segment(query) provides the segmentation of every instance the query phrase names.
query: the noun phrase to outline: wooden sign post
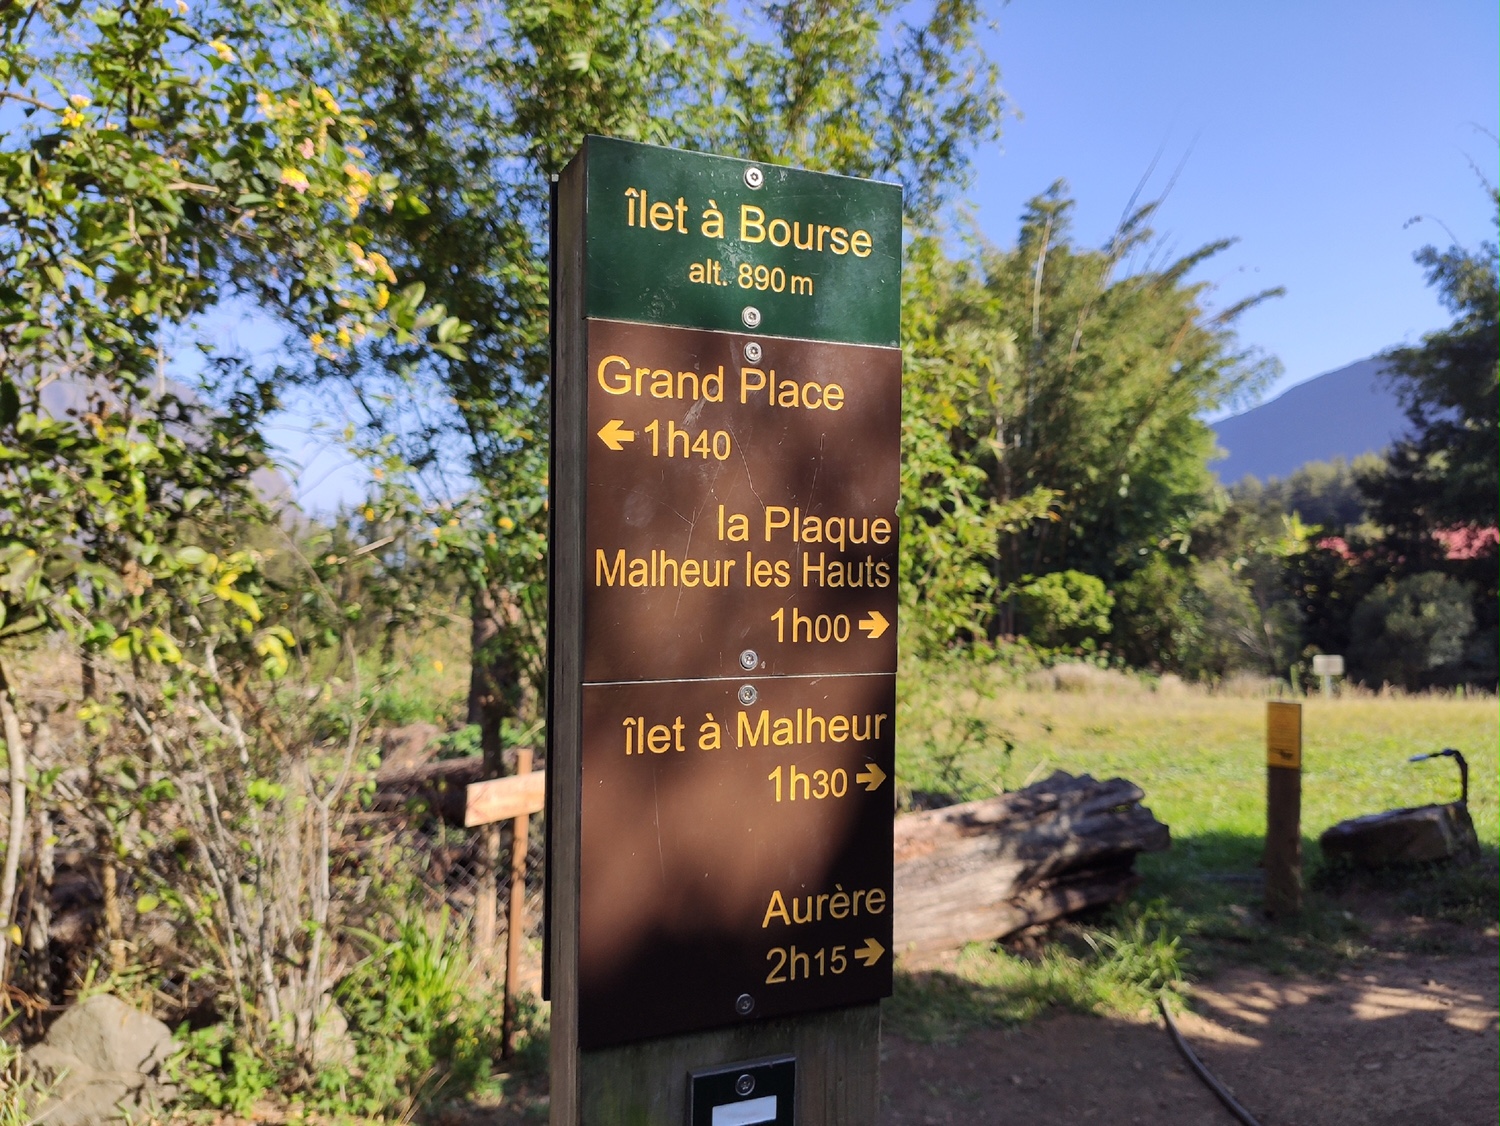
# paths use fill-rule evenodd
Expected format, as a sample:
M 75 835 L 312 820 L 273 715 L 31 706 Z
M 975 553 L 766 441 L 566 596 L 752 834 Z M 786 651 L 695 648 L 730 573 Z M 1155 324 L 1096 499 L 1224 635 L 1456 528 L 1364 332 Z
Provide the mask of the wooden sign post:
M 901 357 L 899 348 L 901 195 L 897 186 L 591 137 L 557 182 L 554 203 L 554 353 L 548 791 L 547 991 L 552 1003 L 551 1122 L 563 1125 L 745 1123 L 853 1126 L 876 1120 L 879 999 L 891 993 L 891 912 Z
M 1271 918 L 1284 918 L 1296 915 L 1301 909 L 1302 894 L 1300 817 L 1302 746 L 1302 707 L 1299 703 L 1269 702 L 1267 713 L 1267 828 L 1263 863 L 1265 875 L 1264 907 Z

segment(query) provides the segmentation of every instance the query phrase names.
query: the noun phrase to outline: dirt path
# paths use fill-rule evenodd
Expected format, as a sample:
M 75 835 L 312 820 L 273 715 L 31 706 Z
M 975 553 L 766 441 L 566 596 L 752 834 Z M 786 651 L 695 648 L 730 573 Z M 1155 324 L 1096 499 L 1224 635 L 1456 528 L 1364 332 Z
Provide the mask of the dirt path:
M 1486 952 L 1460 955 L 1387 957 L 1327 981 L 1236 969 L 1194 989 L 1194 1013 L 1183 1016 L 1178 1024 L 1202 1059 L 1264 1126 L 1494 1126 L 1500 1106 L 1496 953 L 1491 942 Z M 883 1126 L 961 1126 L 1008 1123 L 1053 1126 L 1085 1122 L 1201 1126 L 1234 1121 L 1182 1061 L 1161 1025 L 1061 1014 L 1016 1031 L 983 1030 L 952 1044 L 921 1045 L 887 1035 L 882 1053 Z

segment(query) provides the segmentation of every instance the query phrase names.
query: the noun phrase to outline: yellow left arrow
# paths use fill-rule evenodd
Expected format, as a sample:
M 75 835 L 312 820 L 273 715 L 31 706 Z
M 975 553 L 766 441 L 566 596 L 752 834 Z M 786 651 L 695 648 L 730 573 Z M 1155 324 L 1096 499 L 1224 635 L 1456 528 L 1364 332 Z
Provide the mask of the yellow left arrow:
M 872 938 L 867 938 L 863 946 L 854 951 L 854 957 L 863 963 L 867 968 L 876 964 L 884 954 L 885 948 Z
M 623 420 L 611 419 L 598 432 L 598 436 L 609 449 L 617 452 L 623 449 L 622 443 L 633 442 L 635 438 L 635 431 L 623 428 Z

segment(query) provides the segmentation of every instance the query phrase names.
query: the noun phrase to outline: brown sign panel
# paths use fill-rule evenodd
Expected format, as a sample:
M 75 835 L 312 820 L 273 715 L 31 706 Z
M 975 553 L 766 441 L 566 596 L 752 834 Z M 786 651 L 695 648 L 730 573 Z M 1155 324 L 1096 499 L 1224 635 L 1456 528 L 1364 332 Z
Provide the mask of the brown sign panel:
M 554 1043 L 564 1053 L 874 1001 L 891 993 L 891 903 L 901 381 L 899 339 L 900 189 L 595 139 L 558 181 L 556 203 L 549 721 L 548 965 L 554 996 Z M 569 1116 L 567 1088 L 555 1088 L 554 1112 Z
M 578 974 L 580 1044 L 587 1049 L 820 1008 L 874 1001 L 891 993 L 891 900 L 895 677 L 878 674 L 586 685 L 583 690 L 582 823 Z
M 901 354 L 895 349 L 591 320 L 588 324 L 588 454 L 585 550 L 585 682 L 745 675 L 891 671 L 895 667 L 897 594 L 896 512 L 899 493 Z

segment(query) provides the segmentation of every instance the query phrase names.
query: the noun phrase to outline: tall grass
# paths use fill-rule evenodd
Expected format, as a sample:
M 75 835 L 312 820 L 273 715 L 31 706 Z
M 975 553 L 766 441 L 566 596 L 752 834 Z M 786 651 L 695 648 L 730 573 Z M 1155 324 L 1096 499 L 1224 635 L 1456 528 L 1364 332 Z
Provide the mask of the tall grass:
M 393 938 L 364 935 L 368 954 L 340 984 L 336 996 L 348 1019 L 358 1053 L 353 1067 L 343 1074 L 335 1068 L 319 1079 L 324 1095 L 335 1094 L 352 1110 L 365 1115 L 409 1114 L 414 1108 L 460 1097 L 490 1097 L 502 1093 L 504 1082 L 493 1070 L 500 1057 L 502 999 L 499 989 L 476 973 L 469 958 L 469 945 L 444 909 L 435 919 L 409 913 L 395 924 Z M 524 1054 L 534 1054 L 540 1042 L 535 1011 L 527 1007 L 519 1014 Z
M 1159 996 L 1174 991 L 1183 981 L 1180 940 L 1172 935 L 1159 903 L 1125 910 L 1111 928 L 1074 928 L 1064 942 L 1049 944 L 1032 957 L 1017 955 L 998 945 L 970 944 L 947 966 L 898 973 L 893 997 L 883 1008 L 883 1016 L 896 1031 L 909 1038 L 927 1041 L 951 1039 L 978 1025 L 1014 1025 L 1024 1023 L 1053 1008 L 1088 1013 L 1138 1014 L 1150 1008 Z
M 917 672 L 928 679 L 921 698 L 903 711 L 899 728 L 898 778 L 913 789 L 940 789 L 958 770 L 966 783 L 987 784 L 1004 777 L 1012 789 L 1057 769 L 1130 778 L 1146 791 L 1146 803 L 1173 828 L 1174 839 L 1242 836 L 1259 840 L 1265 825 L 1265 699 L 1219 695 L 1180 685 L 1164 691 L 1123 678 L 1099 690 L 1061 692 Z M 1472 695 L 1366 696 L 1304 699 L 1303 828 L 1310 840 L 1340 819 L 1398 806 L 1456 798 L 1458 773 L 1448 761 L 1408 764 L 1410 755 L 1453 745 L 1466 753 L 1471 767 L 1470 810 L 1482 843 L 1500 844 L 1500 766 L 1496 698 Z M 957 765 L 943 758 L 952 730 L 964 730 L 965 715 L 981 721 L 997 736 L 980 745 L 969 743 Z M 1244 856 L 1225 855 L 1225 864 L 1242 863 Z
M 47 1093 L 29 1076 L 23 1077 L 20 1056 L 20 1048 L 0 1038 L 0 1126 L 30 1126 L 33 1120 L 33 1114 Z

